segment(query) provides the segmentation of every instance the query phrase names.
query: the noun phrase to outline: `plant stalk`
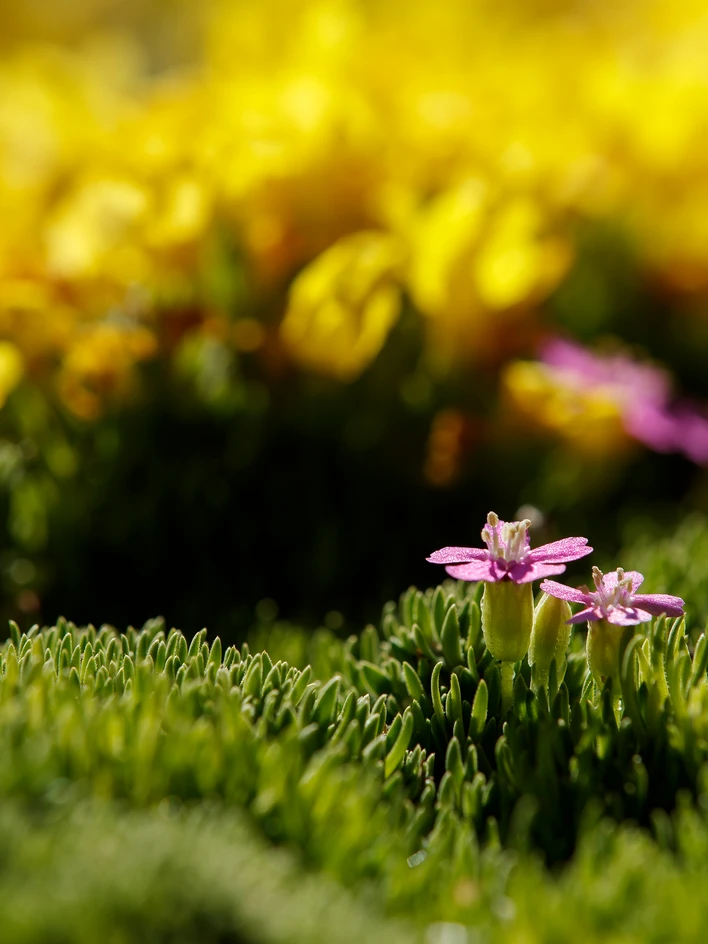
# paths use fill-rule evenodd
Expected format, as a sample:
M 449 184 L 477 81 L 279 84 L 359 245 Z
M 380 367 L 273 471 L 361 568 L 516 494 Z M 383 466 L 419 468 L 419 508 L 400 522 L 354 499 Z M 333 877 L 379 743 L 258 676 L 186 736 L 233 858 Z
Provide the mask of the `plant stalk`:
M 507 711 L 511 708 L 513 701 L 513 691 L 514 663 L 510 662 L 500 662 L 501 683 L 502 717 L 506 715 Z

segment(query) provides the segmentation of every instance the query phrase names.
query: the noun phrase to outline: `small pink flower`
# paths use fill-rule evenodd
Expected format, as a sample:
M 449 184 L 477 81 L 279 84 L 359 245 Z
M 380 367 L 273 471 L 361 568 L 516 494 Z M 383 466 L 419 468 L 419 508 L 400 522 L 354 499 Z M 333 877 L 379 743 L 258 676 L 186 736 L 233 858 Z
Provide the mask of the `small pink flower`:
M 486 524 L 481 533 L 486 548 L 447 547 L 433 553 L 427 560 L 433 563 L 444 564 L 449 575 L 458 579 L 473 581 L 497 582 L 506 579 L 518 584 L 528 583 L 540 578 L 563 573 L 567 562 L 581 558 L 592 552 L 593 548 L 587 545 L 587 538 L 577 537 L 563 539 L 531 550 L 527 531 L 531 523 L 528 519 L 515 522 L 501 522 L 494 512 L 489 512 Z
M 574 589 L 552 580 L 544 580 L 539 588 L 545 592 L 560 599 L 583 604 L 585 608 L 571 618 L 568 623 L 603 620 L 616 625 L 627 626 L 649 621 L 654 616 L 664 614 L 674 617 L 683 615 L 684 602 L 681 598 L 665 594 L 639 594 L 635 592 L 643 582 L 644 578 L 640 573 L 632 571 L 625 572 L 622 568 L 604 575 L 597 567 L 593 567 L 592 572 L 596 590 L 592 592 L 586 587 Z

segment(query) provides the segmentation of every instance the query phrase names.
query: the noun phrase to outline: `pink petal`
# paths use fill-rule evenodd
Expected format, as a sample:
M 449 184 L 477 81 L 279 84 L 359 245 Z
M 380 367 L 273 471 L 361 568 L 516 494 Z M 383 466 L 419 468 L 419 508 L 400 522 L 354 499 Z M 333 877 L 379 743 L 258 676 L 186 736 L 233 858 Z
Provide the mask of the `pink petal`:
M 594 549 L 589 546 L 586 537 L 571 537 L 537 547 L 528 554 L 526 560 L 533 561 L 555 563 L 574 561 L 591 553 Z
M 567 621 L 568 624 L 575 624 L 587 621 L 596 621 L 602 619 L 603 616 L 600 610 L 593 606 L 589 606 L 576 614 Z
M 681 423 L 669 413 L 665 406 L 640 400 L 636 400 L 629 408 L 623 419 L 624 425 L 627 432 L 636 439 L 657 452 L 670 452 L 680 448 L 681 434 Z
M 572 374 L 578 382 L 593 385 L 606 381 L 606 367 L 602 359 L 580 345 L 559 337 L 552 337 L 543 344 L 540 351 L 541 360 L 548 365 Z
M 644 610 L 632 607 L 610 607 L 605 619 L 612 624 L 622 626 L 628 626 L 651 620 L 652 615 Z
M 473 561 L 456 565 L 447 566 L 446 571 L 449 575 L 457 579 L 469 581 L 482 581 L 495 582 L 500 580 L 505 576 L 505 572 L 500 570 L 494 561 L 486 560 L 481 561 Z
M 624 571 L 624 578 L 630 577 L 632 582 L 631 589 L 632 594 L 643 583 L 644 579 L 643 575 L 638 572 L 632 571 Z M 603 575 L 603 584 L 606 589 L 610 590 L 616 588 L 618 584 L 618 573 L 615 571 Z
M 540 586 L 540 589 L 553 596 L 571 602 L 582 603 L 589 606 L 591 600 L 589 594 L 577 589 L 571 588 L 558 582 L 551 580 L 544 580 Z
M 679 597 L 663 594 L 643 594 L 639 595 L 633 594 L 632 599 L 633 604 L 653 615 L 657 615 L 666 614 L 670 616 L 675 617 L 683 615 L 684 601 Z
M 489 553 L 486 549 L 478 548 L 453 547 L 446 547 L 436 551 L 426 560 L 432 563 L 445 564 L 463 563 L 470 561 L 482 561 L 488 559 Z
M 708 418 L 688 402 L 678 407 L 675 412 L 675 417 L 677 425 L 677 444 L 676 448 L 693 461 L 698 464 L 704 465 L 708 464 Z
M 541 578 L 560 574 L 564 572 L 566 568 L 564 564 L 537 563 L 528 560 L 528 557 L 525 561 L 516 563 L 511 566 L 508 572 L 511 579 L 516 583 L 527 583 Z

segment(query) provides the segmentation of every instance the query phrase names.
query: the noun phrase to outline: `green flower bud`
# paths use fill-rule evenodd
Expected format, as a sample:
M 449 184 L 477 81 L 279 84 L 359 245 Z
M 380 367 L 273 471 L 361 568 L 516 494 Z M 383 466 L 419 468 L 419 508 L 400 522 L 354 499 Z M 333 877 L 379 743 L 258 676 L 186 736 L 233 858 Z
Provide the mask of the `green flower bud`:
M 533 596 L 531 583 L 518 584 L 508 580 L 485 583 L 481 604 L 482 628 L 486 645 L 493 657 L 503 662 L 514 663 L 522 659 L 528 650 L 533 621 Z
M 618 692 L 620 681 L 620 656 L 625 644 L 631 639 L 636 630 L 635 626 L 622 626 L 614 625 L 603 619 L 588 623 L 587 650 L 587 657 L 589 668 L 600 684 L 607 678 L 612 678 Z
M 573 616 L 569 602 L 544 593 L 534 610 L 533 625 L 529 649 L 529 663 L 534 669 L 534 675 L 541 684 L 547 680 L 551 663 L 555 659 L 559 669 L 563 662 L 569 642 L 571 627 L 567 621 Z

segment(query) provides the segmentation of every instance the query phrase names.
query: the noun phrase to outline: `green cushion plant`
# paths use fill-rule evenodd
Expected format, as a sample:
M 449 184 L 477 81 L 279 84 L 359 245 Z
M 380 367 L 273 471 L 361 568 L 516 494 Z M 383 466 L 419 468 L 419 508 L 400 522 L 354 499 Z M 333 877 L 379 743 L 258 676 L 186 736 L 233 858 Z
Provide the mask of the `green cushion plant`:
M 534 680 L 526 657 L 515 665 L 512 705 L 502 713 L 500 666 L 485 646 L 480 613 L 481 585 L 447 583 L 425 593 L 412 589 L 384 609 L 381 624 L 343 642 L 326 633 L 308 642 L 293 629 L 288 645 L 301 667 L 276 659 L 283 631 L 259 634 L 275 655 L 208 642 L 204 630 L 190 640 L 156 620 L 124 634 L 66 623 L 22 634 L 16 626 L 0 652 L 0 895 L 13 904 L 6 941 L 88 940 L 112 926 L 118 940 L 314 941 L 392 938 L 462 942 L 467 926 L 491 941 L 511 932 L 535 940 L 562 940 L 582 913 L 588 941 L 615 930 L 619 940 L 666 940 L 676 900 L 694 902 L 680 924 L 685 940 L 700 926 L 700 893 L 708 867 L 708 827 L 702 815 L 708 756 L 708 646 L 703 635 L 689 648 L 684 619 L 657 618 L 623 646 L 620 676 L 599 687 L 588 669 L 580 636 L 549 666 L 547 682 Z M 314 646 L 319 678 L 301 662 Z M 290 921 L 274 919 L 272 895 Z M 631 888 L 636 903 L 621 903 L 621 888 Z M 263 894 L 254 899 L 243 872 Z M 321 914 L 316 934 L 309 917 Z

